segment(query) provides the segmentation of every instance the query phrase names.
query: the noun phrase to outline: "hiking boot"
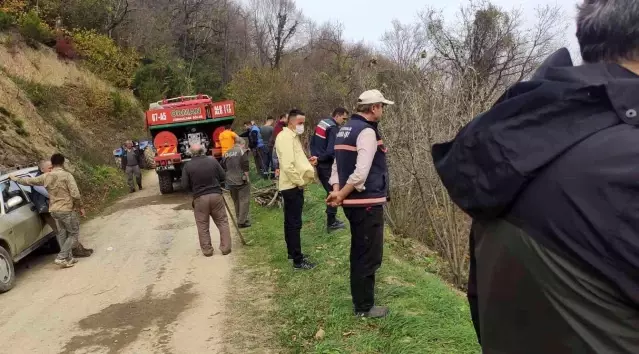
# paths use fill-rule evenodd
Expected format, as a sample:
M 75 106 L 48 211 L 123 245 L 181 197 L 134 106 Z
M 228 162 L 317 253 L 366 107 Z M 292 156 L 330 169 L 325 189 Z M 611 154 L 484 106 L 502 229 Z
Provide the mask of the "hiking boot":
M 251 223 L 249 222 L 245 222 L 247 223 L 240 224 L 237 226 L 241 229 L 247 228 L 251 227 Z
M 297 270 L 311 270 L 315 268 L 317 266 L 306 259 L 303 259 L 301 263 L 297 264 L 294 264 L 294 269 Z
M 345 223 L 337 219 L 331 223 L 327 224 L 327 229 L 328 233 L 346 228 L 346 227 Z
M 209 257 L 213 256 L 214 252 L 214 249 L 212 248 L 208 248 L 206 249 L 202 249 L 202 252 L 205 257 Z
M 80 244 L 76 247 L 77 248 L 72 249 L 72 253 L 73 257 L 79 258 L 83 258 L 90 257 L 93 253 L 93 249 L 85 248 Z
M 388 307 L 383 307 L 373 306 L 369 311 L 365 312 L 355 312 L 356 317 L 371 318 L 382 318 L 386 317 L 389 313 L 389 311 Z

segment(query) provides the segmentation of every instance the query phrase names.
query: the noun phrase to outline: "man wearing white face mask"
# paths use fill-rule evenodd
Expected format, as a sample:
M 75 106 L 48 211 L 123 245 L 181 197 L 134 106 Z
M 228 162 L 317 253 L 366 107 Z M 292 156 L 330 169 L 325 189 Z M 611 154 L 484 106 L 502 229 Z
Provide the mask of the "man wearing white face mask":
M 315 175 L 313 164 L 317 163 L 317 158 L 309 159 L 303 150 L 299 137 L 304 132 L 305 114 L 298 110 L 292 110 L 289 114 L 288 124 L 277 137 L 275 143 L 275 148 L 279 161 L 280 175 L 278 187 L 282 194 L 284 201 L 284 230 L 289 258 L 293 260 L 295 270 L 309 270 L 315 267 L 302 253 L 301 248 L 300 234 L 302 227 L 302 213 L 304 201 L 304 187 L 314 181 Z

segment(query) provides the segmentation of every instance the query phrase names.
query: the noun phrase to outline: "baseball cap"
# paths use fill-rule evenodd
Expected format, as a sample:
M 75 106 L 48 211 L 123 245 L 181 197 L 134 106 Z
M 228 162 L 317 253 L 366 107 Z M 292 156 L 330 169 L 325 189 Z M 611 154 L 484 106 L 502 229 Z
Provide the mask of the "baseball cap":
M 371 104 L 382 103 L 388 105 L 393 105 L 394 102 L 386 99 L 379 90 L 368 90 L 361 94 L 358 99 L 358 104 Z

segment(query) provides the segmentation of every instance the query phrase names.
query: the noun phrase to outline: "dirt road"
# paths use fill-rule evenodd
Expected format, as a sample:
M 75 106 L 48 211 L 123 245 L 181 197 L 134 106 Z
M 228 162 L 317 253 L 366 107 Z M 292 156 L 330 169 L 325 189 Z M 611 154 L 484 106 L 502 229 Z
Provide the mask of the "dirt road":
M 81 230 L 81 239 L 84 245 L 96 249 L 92 258 L 83 259 L 72 269 L 60 269 L 53 264 L 54 255 L 32 256 L 17 265 L 17 284 L 13 290 L 0 296 L 0 353 L 219 353 L 223 350 L 224 311 L 225 293 L 234 255 L 222 257 L 217 248 L 214 257 L 206 258 L 200 254 L 189 197 L 183 194 L 160 196 L 155 175 L 150 173 L 145 178 L 145 190 L 131 195 L 111 207 L 98 217 L 83 224 Z M 220 244 L 216 229 L 212 225 L 213 245 Z M 240 244 L 234 236 L 234 248 Z

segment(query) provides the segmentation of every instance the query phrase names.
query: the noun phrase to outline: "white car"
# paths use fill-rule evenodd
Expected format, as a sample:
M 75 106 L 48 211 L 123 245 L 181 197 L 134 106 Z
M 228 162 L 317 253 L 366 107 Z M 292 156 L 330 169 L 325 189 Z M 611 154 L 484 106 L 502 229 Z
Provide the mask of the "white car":
M 9 179 L 9 175 L 0 175 L 0 293 L 8 291 L 15 285 L 15 276 L 14 263 L 18 262 L 35 250 L 47 243 L 54 248 L 58 247 L 54 231 L 43 221 L 31 199 L 32 187 L 19 185 Z M 37 166 L 16 171 L 10 173 L 22 177 L 36 176 L 38 170 Z

